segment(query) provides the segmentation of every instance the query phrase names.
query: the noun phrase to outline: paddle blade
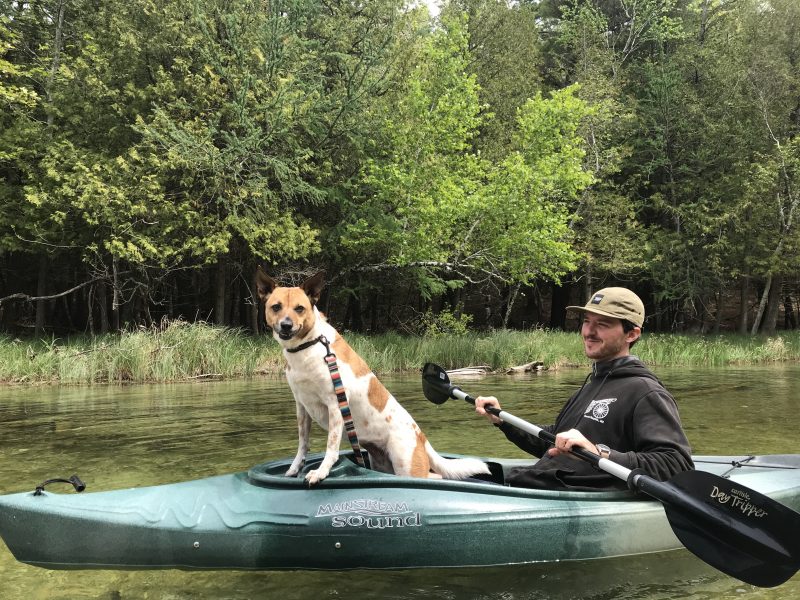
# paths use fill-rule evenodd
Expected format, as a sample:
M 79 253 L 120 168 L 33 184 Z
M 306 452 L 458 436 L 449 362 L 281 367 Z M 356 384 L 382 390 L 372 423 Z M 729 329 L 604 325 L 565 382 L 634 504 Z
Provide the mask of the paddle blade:
M 451 396 L 451 391 L 452 387 L 448 376 L 445 370 L 439 366 L 433 363 L 426 363 L 422 370 L 422 385 L 423 393 L 428 400 L 435 404 L 442 404 L 448 400 Z
M 800 569 L 800 514 L 764 495 L 734 482 L 703 471 L 686 471 L 678 474 L 665 484 L 682 492 L 691 502 L 664 502 L 665 511 L 675 534 L 684 546 L 710 565 L 725 573 L 750 584 L 762 587 L 773 587 L 784 583 Z

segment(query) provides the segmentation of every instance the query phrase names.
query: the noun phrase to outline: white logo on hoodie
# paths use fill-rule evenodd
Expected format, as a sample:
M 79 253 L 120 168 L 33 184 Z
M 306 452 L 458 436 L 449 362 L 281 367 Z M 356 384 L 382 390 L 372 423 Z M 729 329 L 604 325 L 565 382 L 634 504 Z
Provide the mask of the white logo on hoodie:
M 608 399 L 592 400 L 588 406 L 584 414 L 584 417 L 594 420 L 600 423 L 604 423 L 604 419 L 610 411 L 610 404 L 616 401 L 616 398 L 606 398 Z

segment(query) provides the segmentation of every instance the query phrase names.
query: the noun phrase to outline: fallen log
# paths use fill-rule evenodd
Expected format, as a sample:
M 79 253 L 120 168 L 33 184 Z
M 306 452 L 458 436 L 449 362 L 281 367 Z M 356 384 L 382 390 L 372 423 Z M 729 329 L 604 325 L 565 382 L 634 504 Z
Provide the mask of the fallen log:
M 456 369 L 447 371 L 448 375 L 453 375 L 457 377 L 472 376 L 482 376 L 492 372 L 491 367 L 483 365 L 479 366 L 473 366 Z
M 506 371 L 507 374 L 540 371 L 544 369 L 544 363 L 540 361 L 533 361 L 526 364 L 508 368 Z

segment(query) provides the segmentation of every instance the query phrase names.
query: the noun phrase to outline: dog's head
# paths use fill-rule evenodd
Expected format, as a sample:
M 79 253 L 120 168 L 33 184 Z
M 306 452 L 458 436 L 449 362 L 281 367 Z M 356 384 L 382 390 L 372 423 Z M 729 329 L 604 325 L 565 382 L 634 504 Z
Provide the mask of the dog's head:
M 324 283 L 324 272 L 320 272 L 306 280 L 298 287 L 286 287 L 280 286 L 259 267 L 256 276 L 256 282 L 259 298 L 265 303 L 265 318 L 275 337 L 280 341 L 286 341 L 296 338 L 301 339 L 306 336 L 313 327 L 317 318 L 315 306 L 319 299 Z

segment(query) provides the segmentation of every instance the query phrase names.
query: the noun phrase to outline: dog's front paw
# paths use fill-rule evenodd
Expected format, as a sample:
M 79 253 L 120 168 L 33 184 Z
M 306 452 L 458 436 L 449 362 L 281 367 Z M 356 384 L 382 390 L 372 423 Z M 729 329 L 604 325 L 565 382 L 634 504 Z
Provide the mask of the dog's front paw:
M 284 475 L 287 477 L 296 477 L 305 464 L 305 460 L 302 458 L 296 458 L 292 463 L 289 468 Z
M 315 469 L 310 471 L 306 474 L 305 478 L 309 486 L 312 486 L 324 479 L 328 476 L 329 472 L 327 469 L 323 469 Z

